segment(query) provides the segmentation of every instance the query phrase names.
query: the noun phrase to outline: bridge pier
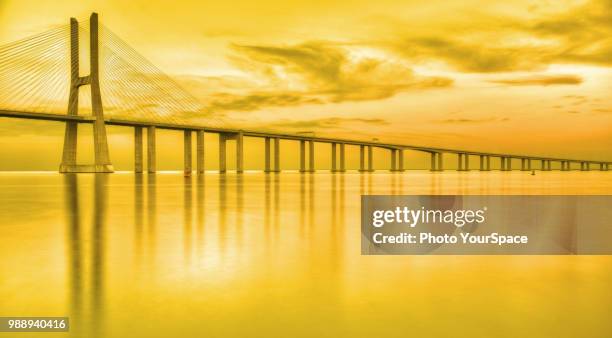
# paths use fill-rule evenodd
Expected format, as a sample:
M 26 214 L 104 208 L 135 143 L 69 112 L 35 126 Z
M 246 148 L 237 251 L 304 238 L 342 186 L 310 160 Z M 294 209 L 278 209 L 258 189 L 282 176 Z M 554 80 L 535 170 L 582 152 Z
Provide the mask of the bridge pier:
M 345 145 L 344 143 L 340 143 L 340 172 L 344 172 L 346 171 L 345 154 Z
M 336 162 L 336 143 L 332 142 L 331 145 L 331 172 L 335 172 L 337 171 Z
M 431 152 L 430 154 L 431 160 L 430 171 L 443 171 L 443 157 L 442 153 L 436 152 Z
M 70 21 L 70 64 L 71 68 L 70 77 L 69 98 L 67 116 L 78 116 L 78 105 L 79 87 L 86 85 L 90 85 L 92 114 L 94 118 L 93 123 L 94 165 L 80 165 L 76 164 L 77 154 L 77 139 L 78 129 L 76 121 L 66 121 L 66 126 L 62 159 L 59 170 L 60 173 L 77 173 L 81 172 L 112 173 L 114 169 L 110 161 L 100 88 L 99 79 L 99 57 L 98 34 L 98 13 L 93 13 L 90 18 L 89 40 L 90 44 L 89 48 L 90 74 L 86 76 L 80 77 L 79 60 L 79 32 L 78 21 L 72 17 Z
M 236 133 L 219 133 L 219 173 L 226 173 L 227 171 L 226 146 L 227 140 L 236 140 L 236 173 L 240 174 L 244 172 L 243 160 L 244 156 L 243 151 L 243 133 L 244 132 L 240 131 Z
M 275 137 L 274 140 L 274 172 L 276 173 L 280 173 L 280 139 L 279 137 Z
M 310 140 L 309 142 L 308 140 L 309 146 L 309 172 L 314 173 L 315 171 L 315 166 L 314 153 L 315 155 L 314 148 L 314 141 Z
M 405 170 L 404 167 L 404 156 L 403 149 L 390 149 L 391 153 L 391 171 L 397 171 L 402 172 Z
M 142 127 L 138 126 L 134 128 L 134 173 L 143 173 L 143 144 Z
M 458 171 L 469 171 L 469 155 L 466 153 L 458 153 Z
M 373 163 L 373 153 L 372 146 L 370 145 L 367 146 L 368 150 L 368 172 L 374 172 Z
M 236 141 L 236 172 L 240 174 L 244 172 L 244 139 L 243 132 L 241 131 L 237 133 L 235 137 Z
M 148 173 L 155 173 L 156 171 L 156 126 L 148 126 L 147 129 L 147 169 Z
M 306 153 L 305 155 L 306 149 L 306 144 L 305 146 L 306 141 L 304 140 L 300 140 L 300 166 L 299 171 L 302 173 L 306 172 L 306 167 L 305 169 L 306 161 Z
M 360 165 L 359 170 L 360 172 L 364 172 L 365 170 L 365 147 L 364 145 L 360 145 Z
M 394 172 L 397 171 L 397 149 L 390 149 L 391 161 L 391 167 L 390 171 Z
M 266 137 L 264 138 L 265 142 L 265 160 L 264 167 L 265 165 L 264 172 L 267 173 L 271 172 L 271 167 L 270 163 L 271 159 L 270 156 L 270 152 L 271 142 L 270 137 Z
M 512 169 L 511 157 L 503 156 L 500 157 L 501 171 L 511 171 Z
M 184 130 L 184 176 L 191 176 L 192 172 L 192 134 L 191 130 Z
M 196 151 L 196 167 L 198 175 L 199 174 L 203 174 L 205 171 L 205 149 L 204 138 L 205 134 L 204 130 L 199 130 L 197 131 L 197 135 L 196 142 L 197 140 Z
M 226 135 L 222 133 L 219 133 L 219 173 L 226 173 L 227 169 L 226 156 Z
M 568 171 L 568 169 L 566 167 L 567 161 L 560 161 L 560 166 L 561 164 L 560 170 L 563 171 Z
M 483 155 L 479 155 L 479 170 L 481 171 L 485 171 L 485 156 Z

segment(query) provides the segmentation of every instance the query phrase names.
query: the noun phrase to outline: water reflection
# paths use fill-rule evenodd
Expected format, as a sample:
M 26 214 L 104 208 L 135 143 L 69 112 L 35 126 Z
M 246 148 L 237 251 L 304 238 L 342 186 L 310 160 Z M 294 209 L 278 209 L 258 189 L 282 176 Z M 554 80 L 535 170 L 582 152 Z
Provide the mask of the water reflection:
M 197 255 L 201 257 L 204 247 L 204 235 L 206 219 L 205 214 L 206 207 L 205 202 L 206 202 L 205 195 L 205 175 L 198 175 L 197 178 L 196 190 L 197 222 Z
M 192 177 L 193 176 L 189 175 L 184 176 L 183 193 L 183 232 L 184 242 L 183 240 L 185 262 L 188 264 L 191 262 L 192 248 L 192 214 L 193 210 L 192 203 Z
M 256 324 L 258 332 L 269 331 L 271 336 L 292 336 L 291 326 L 304 327 L 305 337 L 317 335 L 314 322 L 332 336 L 369 336 L 394 325 L 407 329 L 401 322 L 367 322 L 368 315 L 374 307 L 382 315 L 397 316 L 415 322 L 454 321 L 428 302 L 432 298 L 453 308 L 454 300 L 491 322 L 510 324 L 488 311 L 491 300 L 516 317 L 529 322 L 508 295 L 518 293 L 530 296 L 535 307 L 553 316 L 565 316 L 562 304 L 582 305 L 563 298 L 578 286 L 590 292 L 582 296 L 599 309 L 585 308 L 600 334 L 606 307 L 597 301 L 610 295 L 606 288 L 612 279 L 607 258 L 584 265 L 566 258 L 540 258 L 434 257 L 364 257 L 359 255 L 359 194 L 492 193 L 492 188 L 501 186 L 511 191 L 534 190 L 512 173 L 495 181 L 474 173 L 371 174 L 325 174 L 212 175 L 187 177 L 180 175 L 63 175 L 66 250 L 59 253 L 67 263 L 66 281 L 68 296 L 64 301 L 69 311 L 73 337 L 128 337 L 172 336 L 177 326 L 184 329 L 184 336 L 202 336 L 202 327 L 182 321 L 171 327 L 160 324 L 168 315 L 189 316 L 206 323 L 206 335 L 245 337 Z M 236 322 L 252 323 L 254 312 L 262 314 L 254 325 L 231 325 Z M 557 217 L 574 219 L 573 211 L 567 209 Z M 538 298 L 542 289 L 547 289 L 546 297 Z M 485 294 L 472 293 L 474 285 Z M 148 320 L 146 325 L 140 321 L 141 315 Z M 126 218 L 134 227 L 125 227 Z M 541 189 L 550 189 L 544 181 Z M 516 270 L 508 272 L 509 263 Z M 513 282 L 520 278 L 521 286 Z
M 70 304 L 69 309 L 71 318 L 73 323 L 80 323 L 82 316 L 82 272 L 82 262 L 81 258 L 82 254 L 81 239 L 80 214 L 77 175 L 73 174 L 67 174 L 64 176 L 65 200 L 65 215 L 68 217 L 66 223 L 68 236 L 67 240 L 69 264 L 69 292 Z M 73 325 L 73 332 L 79 333 L 81 325 Z
M 97 174 L 93 176 L 93 198 L 92 219 L 91 223 L 87 222 L 81 223 L 81 208 L 79 192 L 79 178 L 74 174 L 67 174 L 64 179 L 67 222 L 68 230 L 68 252 L 71 269 L 69 278 L 70 302 L 70 315 L 73 336 L 87 336 L 100 337 L 104 335 L 105 277 L 105 227 L 106 223 L 107 175 L 103 174 Z M 83 249 L 83 243 L 91 243 L 89 260 L 87 260 L 86 253 Z M 89 302 L 89 312 L 86 316 L 83 310 L 85 302 Z M 84 272 L 90 271 L 89 285 L 86 284 L 87 279 Z M 89 233 L 89 242 L 84 236 Z M 84 266 L 86 262 L 90 262 L 89 267 Z M 85 329 L 83 323 L 88 323 Z

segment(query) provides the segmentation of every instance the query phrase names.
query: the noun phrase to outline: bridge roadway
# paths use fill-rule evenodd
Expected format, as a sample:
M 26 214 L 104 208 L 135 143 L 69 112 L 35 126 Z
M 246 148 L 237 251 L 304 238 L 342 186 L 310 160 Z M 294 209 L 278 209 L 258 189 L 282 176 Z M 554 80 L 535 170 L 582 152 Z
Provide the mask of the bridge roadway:
M 278 162 L 279 158 L 278 139 L 301 141 L 301 153 L 300 170 L 305 171 L 314 171 L 313 142 L 332 144 L 332 171 L 341 171 L 345 171 L 344 145 L 360 146 L 360 171 L 373 171 L 372 164 L 372 147 L 391 150 L 391 171 L 403 171 L 403 150 L 411 150 L 431 153 L 431 171 L 443 171 L 442 154 L 458 154 L 458 171 L 469 171 L 469 156 L 480 156 L 480 170 L 485 171 L 491 170 L 490 157 L 501 158 L 501 171 L 512 170 L 511 159 L 521 159 L 521 170 L 531 170 L 531 160 L 541 161 L 540 169 L 545 171 L 552 170 L 550 162 L 560 162 L 562 171 L 571 170 L 570 163 L 579 163 L 582 171 L 590 170 L 590 164 L 599 165 L 600 170 L 605 171 L 609 170 L 611 162 L 511 154 L 482 152 L 477 151 L 408 145 L 370 141 L 364 141 L 345 139 L 258 131 L 212 127 L 184 124 L 175 124 L 124 120 L 126 119 L 111 118 L 104 118 L 105 124 L 136 128 L 135 137 L 142 137 L 142 128 L 146 128 L 150 132 L 156 128 L 172 130 L 180 130 L 185 132 L 185 170 L 191 172 L 191 132 L 210 133 L 216 133 L 220 135 L 221 145 L 220 156 L 225 157 L 225 140 L 239 140 L 240 145 L 237 149 L 237 171 L 242 172 L 242 136 L 266 138 L 266 171 L 280 172 Z M 0 117 L 28 119 L 62 122 L 75 121 L 79 123 L 94 123 L 95 116 L 75 115 L 66 115 L 10 110 L 0 110 Z M 142 139 L 136 139 L 136 171 L 142 171 L 142 150 Z M 203 171 L 203 133 L 202 140 L 198 139 L 198 172 Z M 275 170 L 270 170 L 270 139 L 275 141 Z M 305 163 L 305 141 L 310 143 L 310 169 L 306 170 Z M 154 135 L 152 135 L 152 150 L 150 144 L 148 151 L 155 162 L 155 148 Z M 337 166 L 336 144 L 340 146 L 340 170 Z M 220 158 L 220 171 L 225 172 L 225 158 Z M 149 172 L 155 172 L 155 164 L 149 160 Z M 365 147 L 368 151 L 368 169 L 365 168 Z

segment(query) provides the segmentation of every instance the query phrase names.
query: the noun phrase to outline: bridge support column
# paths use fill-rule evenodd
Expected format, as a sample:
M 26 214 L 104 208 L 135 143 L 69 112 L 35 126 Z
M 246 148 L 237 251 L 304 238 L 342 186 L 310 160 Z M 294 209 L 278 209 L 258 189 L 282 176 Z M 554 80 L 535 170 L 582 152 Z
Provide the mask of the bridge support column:
M 336 143 L 331 143 L 331 172 L 335 172 L 337 171 L 336 160 Z
M 196 148 L 196 165 L 197 173 L 202 175 L 205 171 L 205 146 L 204 141 L 205 131 L 203 130 L 198 130 L 196 139 L 197 143 Z
M 458 153 L 458 171 L 469 171 L 469 155 L 465 153 Z
M 398 166 L 398 171 L 402 172 L 405 171 L 404 166 L 404 150 L 402 149 L 398 149 L 398 162 L 399 168 Z
M 314 141 L 310 140 L 309 142 L 308 140 L 309 146 L 309 172 L 314 173 L 315 171 L 315 162 L 314 157 L 315 153 L 314 148 Z
M 134 173 L 143 173 L 143 144 L 142 127 L 138 126 L 134 128 Z
M 236 138 L 236 172 L 240 174 L 244 172 L 244 139 L 243 132 L 241 131 L 237 133 Z
M 346 171 L 345 152 L 345 145 L 344 143 L 340 143 L 340 172 L 344 172 Z
M 264 173 L 269 173 L 271 170 L 271 161 L 270 152 L 271 142 L 270 137 L 265 137 L 265 165 Z
M 89 85 L 91 92 L 91 107 L 94 118 L 93 125 L 94 165 L 80 165 L 76 164 L 77 152 L 77 121 L 66 122 L 66 126 L 62 160 L 58 172 L 65 173 L 93 172 L 98 173 L 112 173 L 114 169 L 110 161 L 99 81 L 99 57 L 98 34 L 98 13 L 93 13 L 90 18 L 90 49 L 89 53 L 90 69 L 89 76 L 79 77 L 79 29 L 77 19 L 71 18 L 70 22 L 70 46 L 71 72 L 68 108 L 67 114 L 73 116 L 78 115 L 78 104 L 79 88 L 84 85 Z
M 430 171 L 435 172 L 433 171 L 438 171 L 438 160 L 437 156 L 441 154 L 435 152 L 431 152 L 430 155 Z
M 506 170 L 508 171 L 512 171 L 512 159 L 511 157 L 507 157 L 506 162 Z
M 365 171 L 365 147 L 364 145 L 360 145 L 360 164 L 359 171 L 361 172 Z
M 430 167 L 430 171 L 443 171 L 443 157 L 442 153 L 435 152 L 431 152 L 433 153 L 430 153 L 431 161 Z
M 226 135 L 220 132 L 219 137 L 219 173 L 225 173 L 227 172 L 226 151 Z
M 525 158 L 521 158 L 521 171 L 525 171 L 527 170 L 526 167 L 526 160 Z
M 546 169 L 546 162 L 545 160 L 541 160 L 541 171 L 545 171 Z
M 275 173 L 279 173 L 280 171 L 280 138 L 276 137 L 274 139 L 274 171 Z
M 156 171 L 156 126 L 148 126 L 147 129 L 147 169 L 148 173 L 155 173 Z
M 491 159 L 490 155 L 487 155 L 486 158 L 486 171 L 491 171 Z
M 484 155 L 479 155 L 479 166 L 480 164 L 479 169 L 480 171 L 484 171 L 485 169 L 485 165 L 484 161 L 485 159 Z
M 372 146 L 370 145 L 367 146 L 368 150 L 368 172 L 372 172 L 374 171 L 373 164 L 373 153 Z
M 300 168 L 299 170 L 301 173 L 306 172 L 306 167 L 305 169 L 306 161 L 306 141 L 304 140 L 300 140 Z
M 551 161 L 552 160 L 548 160 L 547 163 L 547 170 L 550 171 L 552 170 Z
M 395 172 L 393 171 L 397 171 L 397 149 L 390 149 L 391 159 L 391 167 L 390 171 Z
M 191 130 L 184 130 L 184 175 L 187 176 L 191 176 L 192 170 L 192 134 Z

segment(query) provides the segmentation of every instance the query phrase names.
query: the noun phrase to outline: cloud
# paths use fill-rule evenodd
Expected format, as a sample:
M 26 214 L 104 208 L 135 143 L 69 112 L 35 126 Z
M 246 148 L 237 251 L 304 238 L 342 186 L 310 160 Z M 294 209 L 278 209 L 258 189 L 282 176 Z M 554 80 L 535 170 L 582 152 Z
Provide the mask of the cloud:
M 500 84 L 515 86 L 531 86 L 535 85 L 539 86 L 560 85 L 579 85 L 584 81 L 581 77 L 573 75 L 534 75 L 534 76 L 506 79 L 491 80 L 490 82 Z
M 488 13 L 483 17 L 477 17 L 469 23 L 450 21 L 444 25 L 434 23 L 422 29 L 406 29 L 406 27 L 413 28 L 409 22 L 392 21 L 394 38 L 382 40 L 381 44 L 410 61 L 419 62 L 441 61 L 452 68 L 462 72 L 487 73 L 496 72 L 541 70 L 554 63 L 579 63 L 612 66 L 612 2 L 608 0 L 593 0 L 581 5 L 570 7 L 555 14 L 550 12 L 534 13 L 527 19 L 520 20 L 507 14 L 481 11 L 477 14 Z M 491 24 L 491 18 L 496 19 Z
M 446 119 L 434 121 L 434 122 L 448 124 L 477 124 L 482 123 L 501 122 L 505 122 L 510 120 L 510 119 L 506 117 L 502 118 L 492 117 L 488 117 L 490 118 L 456 118 Z
M 404 91 L 450 87 L 453 82 L 451 78 L 430 76 L 420 76 L 404 63 L 380 56 L 364 56 L 361 50 L 353 50 L 339 44 L 312 41 L 296 45 L 282 46 L 232 45 L 236 54 L 232 58 L 233 62 L 244 71 L 253 74 L 264 82 L 263 86 L 274 88 L 273 92 L 269 92 L 264 96 L 278 98 L 281 93 L 291 92 L 290 98 L 283 94 L 284 100 L 273 100 L 263 99 L 260 93 L 249 94 L 250 98 L 237 98 L 241 102 L 246 100 L 252 102 L 257 98 L 263 104 L 287 103 L 287 99 L 291 102 L 317 104 L 386 99 Z M 240 108 L 241 104 L 229 104 L 234 108 Z M 249 110 L 255 109 L 253 105 L 247 105 Z
M 226 111 L 253 111 L 268 106 L 284 107 L 308 104 L 319 104 L 323 103 L 319 98 L 313 97 L 299 93 L 281 92 L 255 92 L 244 95 L 239 95 L 224 93 L 215 94 L 208 106 L 210 110 L 215 112 Z
M 545 51 L 535 48 L 517 50 L 516 48 L 491 45 L 478 41 L 467 42 L 439 36 L 429 36 L 403 39 L 392 46 L 401 55 L 417 61 L 441 60 L 458 70 L 466 72 L 479 72 L 483 73 L 522 70 L 532 70 L 541 68 L 544 63 Z
M 310 128 L 316 129 L 325 128 L 335 128 L 346 127 L 349 125 L 359 124 L 374 125 L 380 126 L 389 124 L 386 120 L 375 118 L 352 118 L 330 117 L 331 118 L 326 118 L 306 120 L 284 120 L 268 125 L 272 127 L 289 128 L 299 128 L 297 129 Z

